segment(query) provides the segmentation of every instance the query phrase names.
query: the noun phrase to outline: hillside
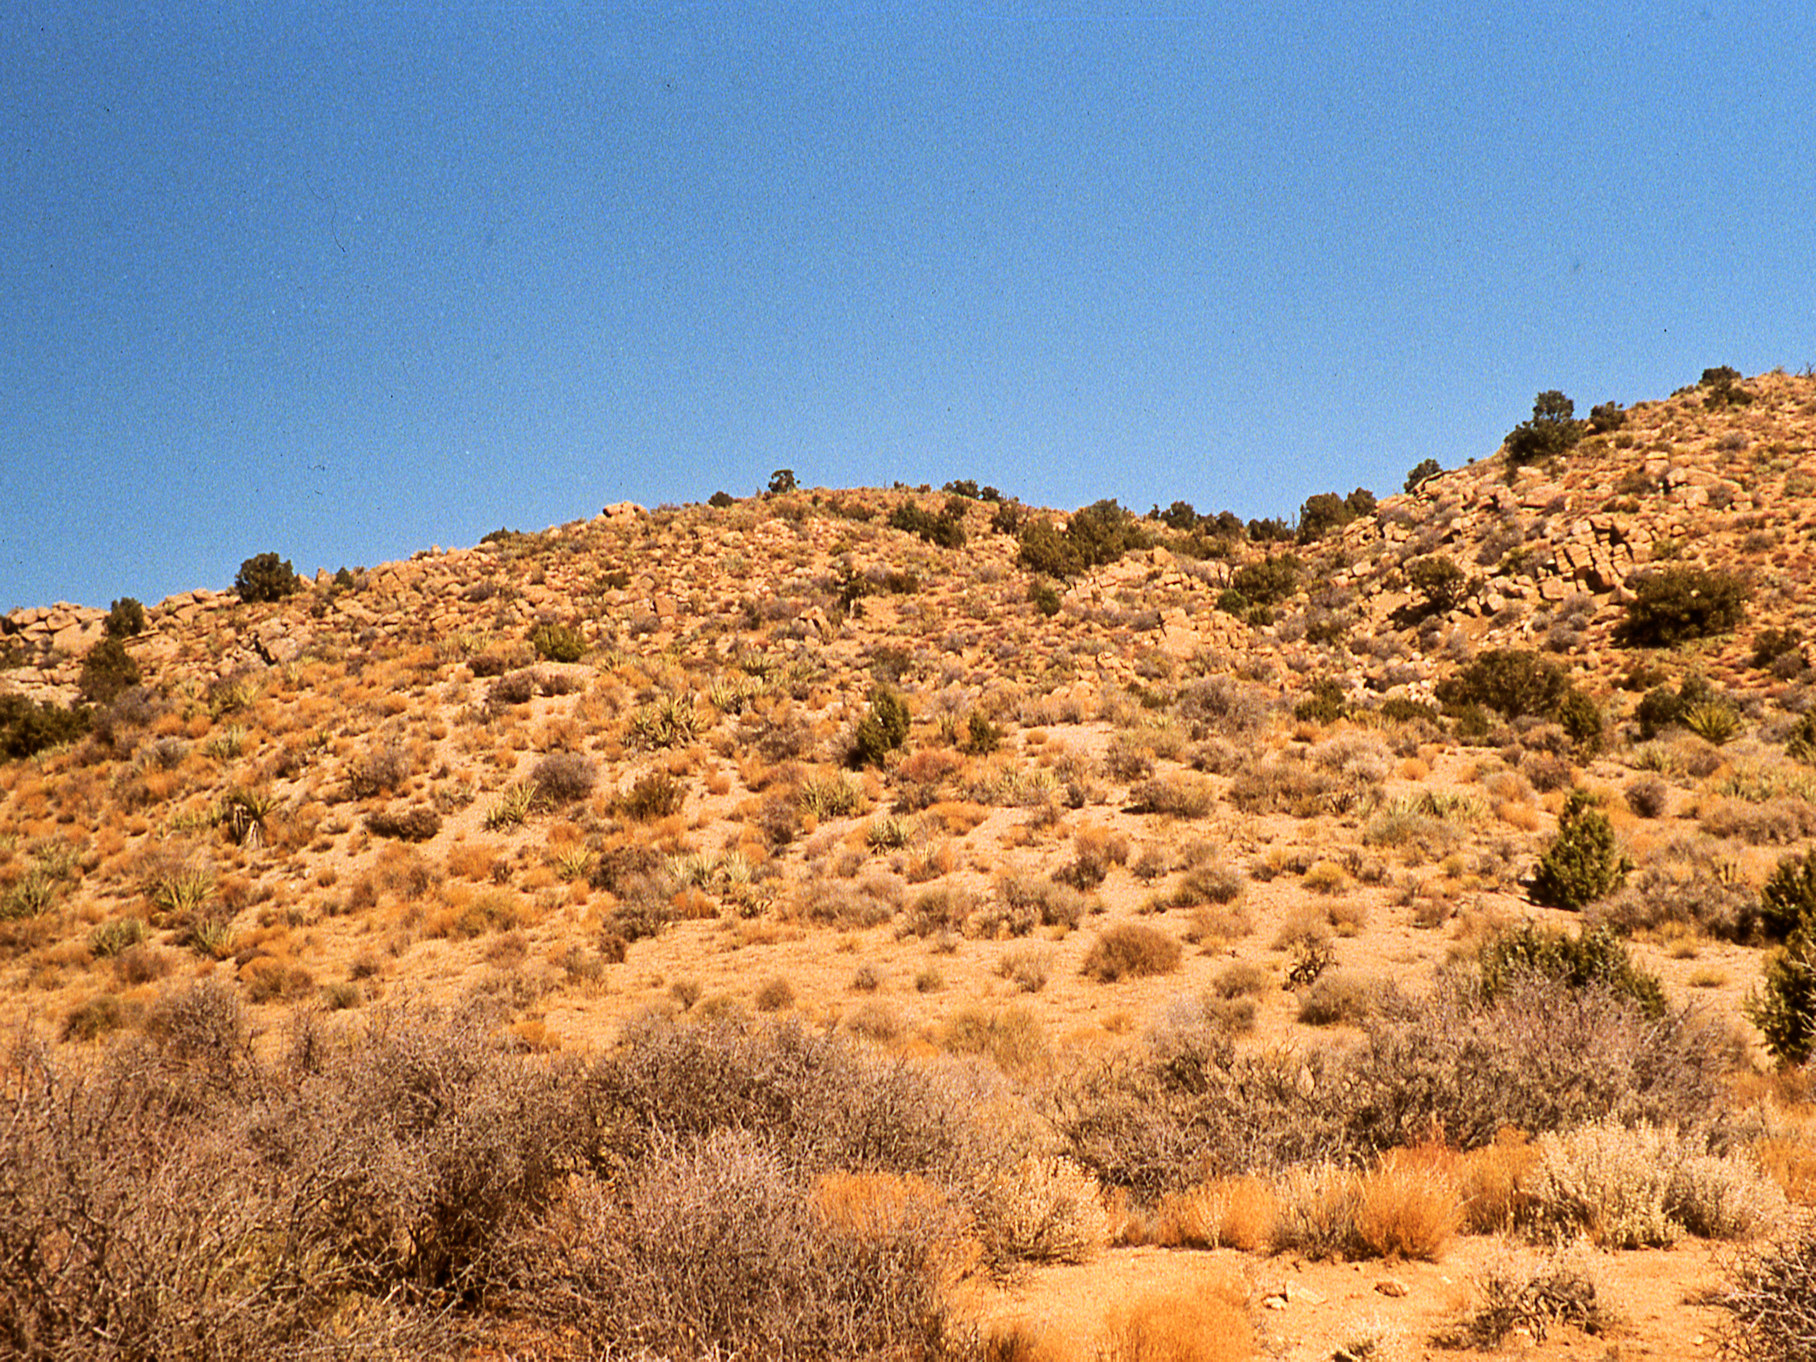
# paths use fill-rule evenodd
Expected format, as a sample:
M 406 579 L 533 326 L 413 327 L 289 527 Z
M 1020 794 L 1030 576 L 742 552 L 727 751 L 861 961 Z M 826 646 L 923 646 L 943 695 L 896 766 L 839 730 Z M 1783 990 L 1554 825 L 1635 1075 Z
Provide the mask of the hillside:
M 1203 1177 L 1290 1176 L 1295 1160 L 1178 1134 L 1205 1168 L 1155 1172 L 1099 1121 L 1103 1065 L 1143 1064 L 1196 1035 L 1228 1076 L 1249 1062 L 1317 1066 L 1366 1051 L 1411 1016 L 1423 1032 L 1476 1025 L 1444 980 L 1523 923 L 1608 927 L 1663 998 L 1720 1031 L 1720 1100 L 1672 1070 L 1578 1110 L 1694 1126 L 1718 1106 L 1725 1122 L 1697 1157 L 1745 1149 L 1782 1230 L 1816 1194 L 1816 1128 L 1801 1071 L 1782 1077 L 1741 1009 L 1773 944 L 1756 906 L 1779 861 L 1816 840 L 1816 769 L 1796 739 L 1810 709 L 1816 539 L 1816 378 L 1773 373 L 1641 403 L 1523 468 L 1489 450 L 1302 542 L 1258 540 L 1187 508 L 1141 518 L 1104 505 L 1071 514 L 931 489 L 798 489 L 682 507 L 611 506 L 594 518 L 314 580 L 269 602 L 203 589 L 154 604 L 106 653 L 108 612 L 54 605 L 0 618 L 11 735 L 97 696 L 71 740 L 0 764 L 0 1012 L 78 1066 L 135 1036 L 166 1046 L 174 998 L 226 997 L 272 1064 L 302 1014 L 331 1042 L 426 1007 L 465 1014 L 505 1064 L 609 1052 L 626 1022 L 760 1037 L 773 1019 L 920 1073 L 971 1056 L 1014 1115 L 1018 1156 L 1059 1158 L 1109 1206 L 1110 1254 L 1009 1252 L 1090 1262 L 1009 1279 L 963 1272 L 967 1319 L 1037 1315 L 1216 1267 L 1240 1316 L 1281 1356 L 1327 1357 L 1369 1335 L 1381 1356 L 1413 1355 L 1495 1270 L 1483 1219 L 1428 1264 L 1372 1265 L 1358 1301 L 1314 1234 L 1186 1254 L 1180 1197 Z M 1712 1356 L 1727 1316 L 1685 1294 L 1718 1278 L 1703 1225 L 1667 1254 L 1596 1254 L 1621 1356 Z M 1570 912 L 1534 902 L 1535 876 L 1581 791 L 1594 796 L 1627 869 Z M 1409 1104 L 1392 1141 L 1347 1123 L 1321 1155 L 1372 1168 L 1386 1149 L 1449 1140 L 1445 1179 L 1495 1142 L 1495 1121 L 1469 1136 L 1458 1099 Z M 1560 1308 L 1554 1332 L 1522 1315 L 1530 1357 L 1603 1356 Z M 1613 1021 L 1594 1034 L 1604 1078 L 1622 1065 Z

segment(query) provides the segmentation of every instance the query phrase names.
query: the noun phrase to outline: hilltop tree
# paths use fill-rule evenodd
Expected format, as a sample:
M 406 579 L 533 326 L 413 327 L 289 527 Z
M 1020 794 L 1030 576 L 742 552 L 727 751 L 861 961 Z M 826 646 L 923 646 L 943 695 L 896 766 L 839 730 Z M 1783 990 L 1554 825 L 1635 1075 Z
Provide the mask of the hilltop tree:
M 301 581 L 289 560 L 280 560 L 275 552 L 264 552 L 243 561 L 236 576 L 235 589 L 243 602 L 275 602 L 301 589 Z
M 1584 424 L 1574 419 L 1574 402 L 1560 391 L 1548 390 L 1538 394 L 1534 403 L 1532 417 L 1509 433 L 1504 442 L 1509 463 L 1516 467 L 1561 455 L 1577 443 L 1583 434 Z

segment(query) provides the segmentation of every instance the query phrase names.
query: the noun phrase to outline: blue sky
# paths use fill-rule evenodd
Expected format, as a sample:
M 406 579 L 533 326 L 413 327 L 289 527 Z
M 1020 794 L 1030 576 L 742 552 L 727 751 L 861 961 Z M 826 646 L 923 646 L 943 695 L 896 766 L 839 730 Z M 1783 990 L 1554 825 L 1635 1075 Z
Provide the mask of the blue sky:
M 816 487 L 974 478 L 1036 503 L 1068 507 L 1099 499 L 1289 516 L 1314 491 L 1391 490 L 1426 456 L 1451 466 L 1488 453 L 1546 387 L 1590 403 L 1662 397 L 1717 363 L 1751 371 L 1816 362 L 1816 166 L 1806 125 L 1816 88 L 1807 21 L 1793 6 L 1682 4 L 1229 6 L 993 3 L 895 5 L 259 4 L 74 5 L 15 0 L 0 15 L 0 567 L 0 607 L 227 586 L 243 557 L 273 549 L 310 573 L 582 517 L 623 498 L 651 505 L 757 491 L 780 466 Z

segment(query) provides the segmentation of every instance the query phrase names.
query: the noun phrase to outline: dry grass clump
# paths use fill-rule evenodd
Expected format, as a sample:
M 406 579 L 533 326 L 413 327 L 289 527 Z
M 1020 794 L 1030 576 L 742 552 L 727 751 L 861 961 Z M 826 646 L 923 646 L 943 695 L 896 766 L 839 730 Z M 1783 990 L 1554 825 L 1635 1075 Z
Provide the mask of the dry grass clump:
M 1091 946 L 1081 966 L 1083 975 L 1109 984 L 1130 977 L 1141 977 L 1169 973 L 1178 968 L 1183 952 L 1179 942 L 1158 929 L 1144 924 L 1122 923 L 1106 929 Z
M 1454 1159 L 1445 1157 L 1446 1151 L 1424 1148 L 1386 1151 L 1372 1170 L 1360 1177 L 1355 1208 L 1355 1234 L 1357 1242 L 1373 1256 L 1436 1260 L 1465 1219 L 1462 1189 L 1457 1178 Z
M 1385 986 L 1381 980 L 1341 969 L 1322 973 L 1300 997 L 1297 1018 L 1300 1023 L 1312 1026 L 1327 1026 L 1337 1024 L 1360 1025 L 1380 1007 Z
M 1241 1362 L 1256 1355 L 1254 1334 L 1246 1312 L 1246 1290 L 1235 1280 L 1218 1276 L 1189 1292 L 1149 1293 L 1110 1312 L 1095 1344 L 1096 1356 L 1104 1362 Z
M 1032 1010 L 1018 1004 L 992 1011 L 977 1007 L 962 1008 L 952 1014 L 939 1029 L 938 1038 L 941 1047 L 952 1053 L 986 1057 L 1006 1074 L 1026 1079 L 1039 1075 L 1050 1067 L 1053 1056 L 1045 1028 Z
M 1268 1179 L 1251 1175 L 1214 1179 L 1162 1197 L 1155 1209 L 1156 1225 L 1155 1241 L 1163 1245 L 1209 1248 L 1231 1248 L 1247 1252 L 1268 1252 L 1275 1247 L 1282 1208 L 1280 1197 Z

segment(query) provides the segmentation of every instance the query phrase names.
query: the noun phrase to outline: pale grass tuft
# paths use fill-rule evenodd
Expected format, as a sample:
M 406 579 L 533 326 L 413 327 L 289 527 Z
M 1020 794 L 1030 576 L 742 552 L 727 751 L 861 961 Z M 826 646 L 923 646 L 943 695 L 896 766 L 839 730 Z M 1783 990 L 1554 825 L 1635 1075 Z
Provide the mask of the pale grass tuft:
M 1247 1252 L 1265 1252 L 1273 1247 L 1282 1210 L 1281 1200 L 1266 1180 L 1254 1176 L 1215 1179 L 1185 1191 L 1163 1197 L 1156 1210 L 1155 1240 L 1160 1244 L 1207 1248 L 1232 1248 Z
M 1109 1241 L 1109 1221 L 1096 1180 L 1067 1158 L 1030 1155 L 1014 1169 L 995 1178 L 988 1191 L 988 1208 L 983 1216 L 986 1235 L 999 1260 L 1083 1263 L 1095 1258 Z

